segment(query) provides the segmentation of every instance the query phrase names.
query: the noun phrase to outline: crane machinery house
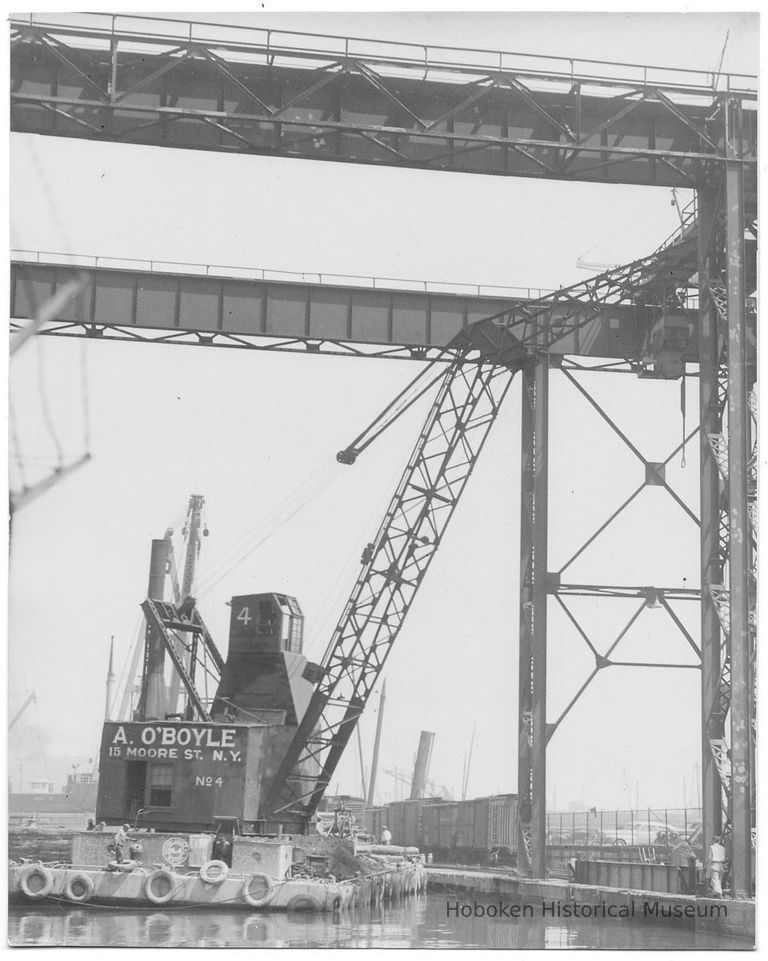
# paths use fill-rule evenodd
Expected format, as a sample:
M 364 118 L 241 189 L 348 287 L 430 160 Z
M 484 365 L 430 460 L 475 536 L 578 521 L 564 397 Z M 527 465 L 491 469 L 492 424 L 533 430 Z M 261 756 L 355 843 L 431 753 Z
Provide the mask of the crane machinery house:
M 101 747 L 97 818 L 109 824 L 128 823 L 163 830 L 213 830 L 220 818 L 238 819 L 244 833 L 258 832 L 258 807 L 269 789 L 309 703 L 321 670 L 302 654 L 304 616 L 296 599 L 279 593 L 265 593 L 232 597 L 228 653 L 207 720 L 197 720 L 188 707 L 185 716 L 137 711 L 132 722 L 109 722 L 104 725 Z

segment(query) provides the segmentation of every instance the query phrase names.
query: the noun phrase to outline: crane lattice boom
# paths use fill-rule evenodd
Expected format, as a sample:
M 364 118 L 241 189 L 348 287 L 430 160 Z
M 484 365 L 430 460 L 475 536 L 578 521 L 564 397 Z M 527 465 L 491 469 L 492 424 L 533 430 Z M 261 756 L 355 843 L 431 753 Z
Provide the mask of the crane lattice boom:
M 323 674 L 276 778 L 266 804 L 266 819 L 303 825 L 314 812 L 360 716 L 443 535 L 496 416 L 515 369 L 523 358 L 519 351 L 510 350 L 510 366 L 489 362 L 484 356 L 469 364 L 470 347 L 465 345 L 443 375 L 434 404 L 376 536 L 364 551 L 361 569 L 322 664 Z M 504 335 L 509 349 L 514 346 L 513 338 Z
M 323 659 L 321 678 L 262 807 L 263 821 L 302 830 L 316 809 L 368 699 L 472 471 L 513 376 L 529 358 L 542 351 L 567 352 L 567 343 L 597 317 L 608 303 L 659 306 L 687 284 L 694 270 L 690 242 L 684 240 L 652 255 L 614 269 L 519 308 L 484 319 L 461 331 L 442 355 L 452 357 L 442 377 L 434 377 L 435 363 L 425 369 L 347 449 L 339 453 L 339 461 L 352 464 L 357 456 L 435 382 L 439 384 L 436 398 L 377 534 L 364 551 L 361 570 Z

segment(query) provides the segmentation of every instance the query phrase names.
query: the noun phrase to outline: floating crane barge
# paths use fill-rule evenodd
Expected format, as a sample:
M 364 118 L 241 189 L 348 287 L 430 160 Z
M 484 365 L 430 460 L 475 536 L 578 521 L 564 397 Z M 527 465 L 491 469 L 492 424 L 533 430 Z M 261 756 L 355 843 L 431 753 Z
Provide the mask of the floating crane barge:
M 102 736 L 97 818 L 105 826 L 134 825 L 118 855 L 112 832 L 84 830 L 73 837 L 72 865 L 50 866 L 35 862 L 11 866 L 10 891 L 18 897 L 35 900 L 47 897 L 112 904 L 178 904 L 336 911 L 350 904 L 407 895 L 423 888 L 426 876 L 417 849 L 358 849 L 351 819 L 340 818 L 336 835 L 266 833 L 258 810 L 309 702 L 319 668 L 302 655 L 303 615 L 296 599 L 278 593 L 232 597 L 229 654 L 222 666 L 218 690 L 208 713 L 196 692 L 183 716 L 152 717 L 153 674 L 144 672 L 142 720 L 106 722 Z M 202 635 L 209 649 L 213 644 L 194 606 L 149 599 L 143 606 L 147 619 L 147 662 L 152 663 L 153 643 L 162 642 L 190 688 L 194 659 L 187 670 L 173 643 L 180 634 Z M 155 541 L 153 557 L 160 555 Z
M 182 586 L 177 585 L 170 536 L 152 543 L 148 599 L 142 604 L 146 626 L 140 699 L 130 721 L 107 721 L 103 727 L 97 812 L 100 829 L 74 835 L 71 864 L 48 865 L 30 861 L 11 865 L 9 889 L 13 898 L 31 900 L 54 898 L 76 903 L 226 905 L 247 908 L 337 910 L 351 904 L 404 896 L 424 888 L 426 876 L 417 848 L 358 846 L 352 819 L 342 811 L 329 835 L 308 818 L 292 835 L 263 817 L 265 798 L 312 699 L 322 669 L 302 655 L 304 617 L 296 599 L 276 592 L 232 597 L 228 656 L 222 658 L 189 593 L 199 544 L 201 497 L 190 498 L 187 553 Z M 208 704 L 196 685 L 196 676 L 204 672 L 219 678 L 214 699 Z M 163 600 L 167 572 L 172 574 L 174 602 Z M 112 830 L 129 825 L 124 843 L 118 847 Z M 179 678 L 186 694 L 178 713 L 179 692 L 172 679 Z M 167 659 L 173 668 L 170 686 L 165 677 Z

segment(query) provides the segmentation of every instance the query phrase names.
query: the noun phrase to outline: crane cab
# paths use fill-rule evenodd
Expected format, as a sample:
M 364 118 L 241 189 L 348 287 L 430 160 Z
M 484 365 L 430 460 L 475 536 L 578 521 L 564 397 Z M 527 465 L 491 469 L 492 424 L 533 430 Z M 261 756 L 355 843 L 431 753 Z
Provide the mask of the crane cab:
M 291 726 L 298 725 L 306 709 L 317 677 L 317 667 L 306 660 L 302 653 L 304 617 L 298 602 L 294 597 L 278 593 L 235 595 L 231 600 L 229 650 L 212 710 L 214 720 L 237 720 L 241 723 L 255 723 L 258 719 Z
M 229 653 L 251 654 L 267 651 L 283 651 L 296 654 L 302 654 L 304 617 L 297 600 L 291 596 L 275 593 L 236 596 L 232 598 L 229 640 Z
M 673 311 L 665 311 L 650 328 L 646 337 L 642 357 L 643 371 L 640 376 L 647 378 L 668 379 L 677 379 L 683 375 L 685 368 L 685 356 L 688 351 L 692 337 L 692 325 L 686 316 L 681 313 Z

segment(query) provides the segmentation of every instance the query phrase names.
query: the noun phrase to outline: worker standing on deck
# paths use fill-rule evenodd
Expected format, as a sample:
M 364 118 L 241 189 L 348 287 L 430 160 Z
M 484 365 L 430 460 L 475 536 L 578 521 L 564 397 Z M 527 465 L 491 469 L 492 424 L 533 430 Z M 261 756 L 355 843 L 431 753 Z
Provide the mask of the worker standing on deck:
M 718 897 L 723 897 L 722 886 L 722 881 L 725 864 L 725 849 L 721 842 L 720 836 L 714 835 L 709 848 L 709 873 L 711 893 Z
M 115 860 L 119 863 L 123 862 L 124 859 L 123 854 L 124 847 L 129 836 L 130 830 L 130 825 L 126 823 L 116 831 L 114 840 L 115 854 Z
M 390 845 L 392 840 L 392 836 L 387 826 L 385 824 L 382 829 L 381 841 L 383 845 Z

